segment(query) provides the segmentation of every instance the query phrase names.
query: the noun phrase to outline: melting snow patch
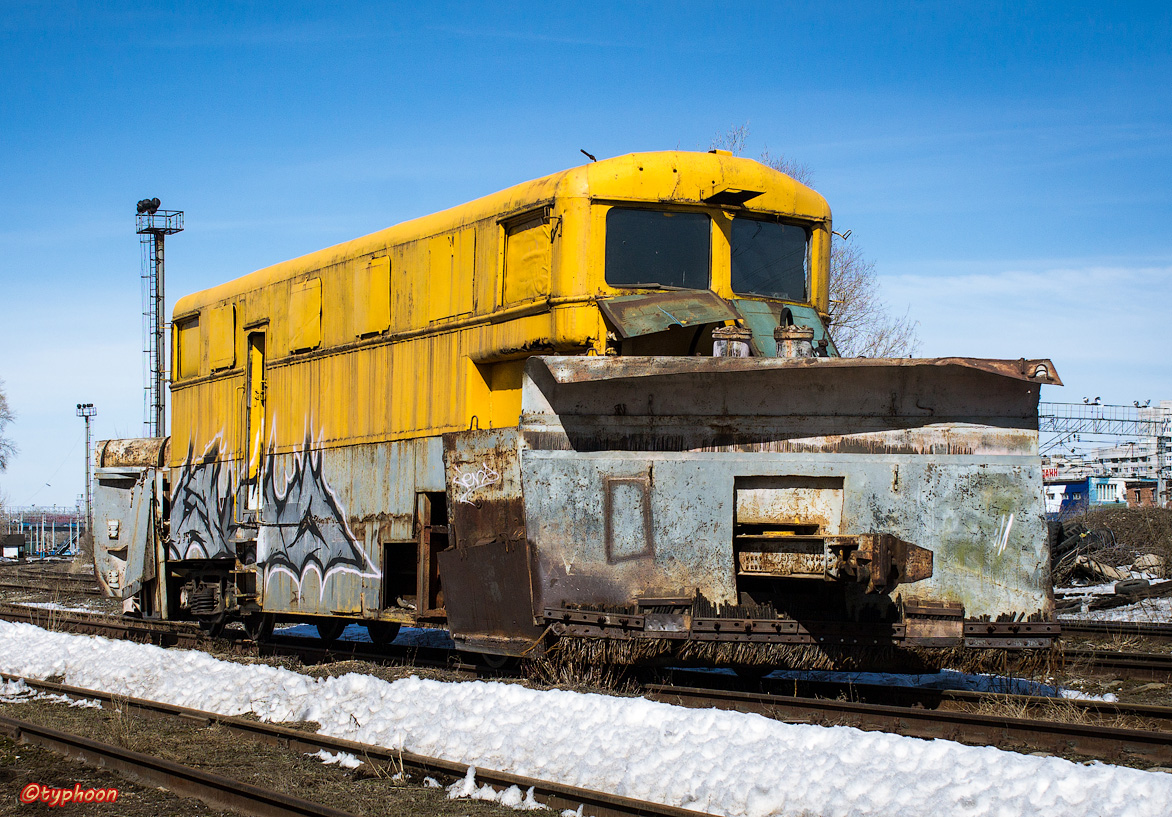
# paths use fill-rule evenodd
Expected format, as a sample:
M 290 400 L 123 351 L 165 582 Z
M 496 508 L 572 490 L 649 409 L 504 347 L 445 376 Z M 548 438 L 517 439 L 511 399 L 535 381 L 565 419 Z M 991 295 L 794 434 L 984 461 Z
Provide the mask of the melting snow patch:
M 514 684 L 483 682 L 444 683 L 414 677 L 391 682 L 357 674 L 317 679 L 275 667 L 229 663 L 202 653 L 47 631 L 25 624 L 0 622 L 0 671 L 38 678 L 62 675 L 68 684 L 233 715 L 251 713 L 268 721 L 317 721 L 323 734 L 360 742 L 728 817 L 899 815 L 903 817 L 992 817 L 1003 814 L 1036 814 L 1048 817 L 1167 817 L 1172 799 L 1172 776 L 1103 764 L 1085 766 L 1054 757 L 1037 757 L 940 740 L 922 740 L 850 728 L 781 723 L 761 716 L 710 709 L 688 709 L 650 701 L 560 690 L 537 691 Z M 499 793 L 476 783 L 472 772 L 450 790 L 457 797 L 515 801 L 520 791 Z
M 442 787 L 439 781 L 429 776 L 424 778 L 423 784 L 425 788 L 440 788 Z
M 310 756 L 319 758 L 323 764 L 337 764 L 344 768 L 351 769 L 355 769 L 362 765 L 362 761 L 352 754 L 344 752 L 339 752 L 335 754 L 329 752 L 323 749 L 316 753 L 310 753 Z
M 90 699 L 74 699 L 64 695 L 36 691 L 20 680 L 0 682 L 0 702 L 9 703 L 25 703 L 33 701 L 43 701 L 66 704 L 72 707 L 83 708 L 102 708 L 102 704 L 98 701 Z
M 515 810 L 531 810 L 546 809 L 548 808 L 534 799 L 534 790 L 531 786 L 523 795 L 519 787 L 514 785 L 502 791 L 496 791 L 489 783 L 478 787 L 475 780 L 476 767 L 470 766 L 464 778 L 447 787 L 447 799 L 474 799 L 495 802 Z

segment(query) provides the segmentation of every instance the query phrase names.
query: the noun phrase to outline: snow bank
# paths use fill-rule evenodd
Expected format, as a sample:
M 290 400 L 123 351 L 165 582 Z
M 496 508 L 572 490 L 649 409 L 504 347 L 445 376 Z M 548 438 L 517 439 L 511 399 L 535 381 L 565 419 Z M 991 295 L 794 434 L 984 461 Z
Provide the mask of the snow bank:
M 1041 814 L 1047 817 L 1166 816 L 1172 806 L 1172 776 L 1097 763 L 1085 766 L 1054 758 L 1040 758 L 944 741 L 927 741 L 849 728 L 783 724 L 760 716 L 713 710 L 693 710 L 648 701 L 563 691 L 534 691 L 512 683 L 447 683 L 411 678 L 390 683 L 357 674 L 318 680 L 278 668 L 222 662 L 205 654 L 47 631 L 28 625 L 0 622 L 0 671 L 41 678 L 63 674 L 66 683 L 235 715 L 251 712 L 266 720 L 315 720 L 328 735 L 722 815 L 893 815 L 916 817 Z
M 1132 604 L 1118 607 L 1098 610 L 1088 610 L 1085 602 L 1081 610 L 1058 613 L 1057 617 L 1062 620 L 1106 621 L 1149 623 L 1172 623 L 1172 597 L 1159 597 L 1140 600 Z

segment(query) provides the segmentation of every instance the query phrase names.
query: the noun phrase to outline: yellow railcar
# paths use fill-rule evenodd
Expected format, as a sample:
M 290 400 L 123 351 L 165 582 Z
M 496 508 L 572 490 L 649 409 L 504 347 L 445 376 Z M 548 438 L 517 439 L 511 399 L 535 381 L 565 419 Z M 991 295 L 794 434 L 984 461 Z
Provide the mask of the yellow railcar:
M 687 642 L 819 643 L 867 635 L 876 643 L 961 643 L 965 618 L 1049 619 L 1042 554 L 1036 409 L 1039 382 L 1058 382 L 1048 361 L 867 361 L 839 359 L 827 329 L 832 215 L 823 197 L 778 171 L 725 152 L 630 154 L 578 167 L 262 270 L 179 300 L 174 311 L 172 407 L 167 535 L 122 577 L 130 605 L 149 615 L 192 616 L 216 626 L 234 615 L 260 630 L 278 618 L 316 621 L 327 636 L 347 621 L 368 622 L 373 636 L 388 639 L 401 623 L 448 623 L 458 644 L 487 654 L 517 654 L 542 647 L 555 635 L 660 645 L 628 654 L 664 653 Z M 948 491 L 977 491 L 980 502 L 950 501 L 942 513 L 931 502 Z M 1036 622 L 1031 647 L 1046 641 L 1047 626 Z M 989 630 L 986 641 L 1019 635 Z

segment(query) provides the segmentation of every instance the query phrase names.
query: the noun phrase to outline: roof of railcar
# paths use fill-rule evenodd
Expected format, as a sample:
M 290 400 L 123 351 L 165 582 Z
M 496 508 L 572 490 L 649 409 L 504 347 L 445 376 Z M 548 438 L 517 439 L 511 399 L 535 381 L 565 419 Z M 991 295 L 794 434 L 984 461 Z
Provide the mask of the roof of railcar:
M 181 298 L 173 310 L 178 317 L 210 304 L 407 241 L 434 235 L 486 218 L 518 212 L 558 197 L 588 197 L 605 200 L 704 204 L 703 198 L 726 188 L 764 192 L 751 199 L 746 209 L 822 221 L 830 219 L 830 207 L 821 195 L 783 173 L 749 159 L 724 154 L 683 151 L 666 151 L 628 154 L 587 164 L 514 186 L 467 203 L 401 223 L 373 233 L 261 269 L 225 283 Z

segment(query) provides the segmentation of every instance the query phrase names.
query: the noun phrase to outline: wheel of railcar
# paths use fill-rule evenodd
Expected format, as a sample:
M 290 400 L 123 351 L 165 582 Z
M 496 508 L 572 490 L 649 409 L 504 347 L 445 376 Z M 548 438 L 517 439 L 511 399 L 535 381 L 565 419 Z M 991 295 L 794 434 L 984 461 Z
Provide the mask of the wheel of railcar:
M 384 646 L 391 644 L 397 636 L 400 630 L 400 624 L 395 622 L 373 621 L 368 621 L 365 626 L 371 640 L 375 645 Z
M 746 684 L 752 687 L 760 687 L 765 675 L 772 671 L 772 667 L 748 666 L 741 665 L 734 668 L 734 672 L 739 679 Z
M 257 644 L 269 640 L 274 630 L 275 619 L 272 614 L 257 613 L 247 616 L 243 619 L 243 626 L 249 638 Z
M 511 666 L 518 660 L 511 656 L 480 653 L 479 658 L 480 662 L 486 667 L 493 670 L 500 670 Z
M 326 644 L 331 644 L 339 638 L 347 626 L 347 622 L 343 620 L 328 620 L 316 624 L 320 639 Z
M 198 620 L 198 626 L 212 638 L 219 638 L 223 631 L 226 623 L 226 615 L 222 612 L 211 616 L 201 617 Z

